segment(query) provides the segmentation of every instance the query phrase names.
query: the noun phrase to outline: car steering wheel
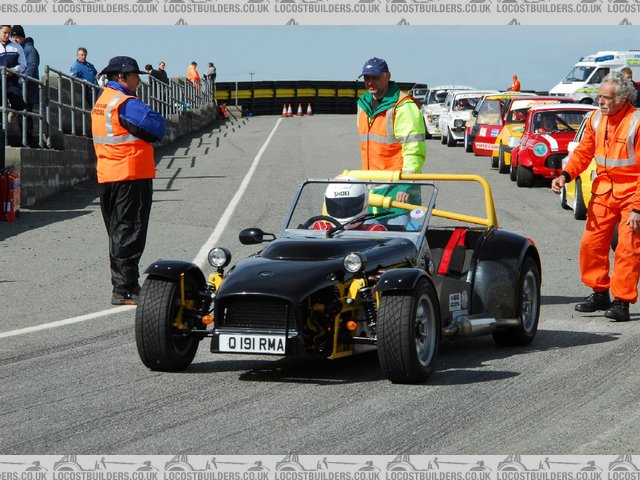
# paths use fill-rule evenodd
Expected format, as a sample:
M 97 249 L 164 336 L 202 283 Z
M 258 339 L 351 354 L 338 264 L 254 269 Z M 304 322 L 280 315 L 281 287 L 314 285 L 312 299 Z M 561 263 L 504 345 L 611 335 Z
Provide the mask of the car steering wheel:
M 304 229 L 309 229 L 315 222 L 320 221 L 326 221 L 330 223 L 335 227 L 342 227 L 342 224 L 337 220 L 332 217 L 324 215 L 318 215 L 310 218 L 303 224 L 301 224 L 299 228 Z

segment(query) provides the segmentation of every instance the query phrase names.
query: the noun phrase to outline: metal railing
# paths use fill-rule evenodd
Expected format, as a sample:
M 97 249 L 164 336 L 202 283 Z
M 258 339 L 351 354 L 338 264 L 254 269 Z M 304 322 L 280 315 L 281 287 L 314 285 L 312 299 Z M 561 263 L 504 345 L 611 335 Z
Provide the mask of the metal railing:
M 35 146 L 52 148 L 51 140 L 54 133 L 87 137 L 91 137 L 91 110 L 103 88 L 75 77 L 46 65 L 42 79 L 36 79 L 12 72 L 5 67 L 0 67 L 1 95 L 0 116 L 5 134 L 5 145 L 8 145 L 9 137 L 10 119 L 19 118 L 21 137 L 20 142 L 22 146 L 34 146 L 33 139 L 27 137 L 27 123 L 30 118 L 34 123 L 33 133 L 38 135 Z M 185 79 L 170 79 L 169 85 L 150 76 L 149 82 L 141 82 L 137 91 L 138 98 L 168 119 L 171 115 L 184 113 L 190 109 L 216 103 L 215 98 L 215 85 L 205 82 L 198 89 Z M 37 103 L 33 105 L 32 111 L 13 109 L 7 94 L 7 74 L 17 76 L 21 83 L 22 98 L 26 103 L 28 86 L 37 85 L 38 92 Z

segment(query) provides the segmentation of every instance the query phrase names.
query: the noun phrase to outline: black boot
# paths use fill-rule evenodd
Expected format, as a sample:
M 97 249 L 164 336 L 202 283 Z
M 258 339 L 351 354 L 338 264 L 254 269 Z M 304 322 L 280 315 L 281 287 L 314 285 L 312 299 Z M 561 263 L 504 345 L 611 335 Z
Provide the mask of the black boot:
M 575 305 L 575 310 L 579 312 L 586 312 L 584 313 L 594 312 L 600 310 L 608 310 L 611 304 L 608 290 L 606 290 L 602 292 L 595 292 L 588 297 L 587 297 L 585 301 Z
M 605 317 L 611 319 L 616 322 L 625 322 L 630 320 L 629 308 L 629 304 L 630 303 L 618 300 L 614 300 L 611 305 L 611 307 L 604 313 Z

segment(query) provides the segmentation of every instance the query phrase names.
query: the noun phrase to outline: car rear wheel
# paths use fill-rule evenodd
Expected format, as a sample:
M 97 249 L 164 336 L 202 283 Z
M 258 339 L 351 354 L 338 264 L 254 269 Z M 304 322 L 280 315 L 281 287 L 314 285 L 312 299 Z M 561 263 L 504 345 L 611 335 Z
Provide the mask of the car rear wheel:
M 584 197 L 582 191 L 582 183 L 580 178 L 575 179 L 575 199 L 574 218 L 577 220 L 586 220 L 587 211 L 587 207 L 585 204 Z
M 387 292 L 381 296 L 377 325 L 378 358 L 384 375 L 394 383 L 422 383 L 431 375 L 434 369 L 440 341 L 440 320 L 437 296 L 433 287 L 427 280 L 420 280 L 412 292 Z
M 498 172 L 503 174 L 509 172 L 509 165 L 506 165 L 505 160 L 505 154 L 503 145 L 500 145 L 499 149 L 498 162 Z
M 517 169 L 516 177 L 517 187 L 533 187 L 534 183 L 534 175 L 532 169 L 519 165 Z
M 498 157 L 496 157 L 492 155 L 490 158 L 491 163 L 490 161 L 491 168 L 497 168 L 498 166 Z
M 516 346 L 521 346 L 528 345 L 532 341 L 536 334 L 539 320 L 540 302 L 540 286 L 541 282 L 539 269 L 534 259 L 530 256 L 525 259 L 521 268 L 515 300 L 516 310 L 516 317 L 519 321 L 519 325 L 515 328 L 511 328 L 494 332 L 493 336 L 496 342 L 503 345 Z
M 517 179 L 517 169 L 518 167 L 514 165 L 514 162 L 512 161 L 509 167 L 509 174 L 510 180 L 515 182 Z
M 135 333 L 137 349 L 143 364 L 151 370 L 164 371 L 179 371 L 188 367 L 192 362 L 196 354 L 200 339 L 195 337 L 186 335 L 186 328 L 179 328 L 174 324 L 179 323 L 184 324 L 184 309 L 180 318 L 180 284 L 176 281 L 149 276 L 145 281 L 142 287 L 135 317 Z M 186 277 L 185 282 L 185 300 L 195 300 L 198 290 L 196 282 Z

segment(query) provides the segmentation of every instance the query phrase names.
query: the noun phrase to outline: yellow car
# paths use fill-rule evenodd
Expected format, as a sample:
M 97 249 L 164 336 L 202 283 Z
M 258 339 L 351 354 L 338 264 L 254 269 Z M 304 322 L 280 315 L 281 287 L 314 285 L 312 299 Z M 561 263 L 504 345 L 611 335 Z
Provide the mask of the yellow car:
M 560 200 L 562 208 L 567 209 L 572 209 L 574 213 L 574 218 L 578 220 L 586 220 L 587 208 L 591 197 L 592 183 L 596 176 L 596 162 L 593 158 L 590 165 L 583 171 L 579 177 L 565 184 L 561 192 Z M 562 160 L 562 167 L 565 167 L 569 158 L 583 137 L 586 123 L 588 119 L 592 115 L 588 114 L 584 119 L 573 141 L 569 143 L 568 150 L 568 155 Z
M 524 127 L 527 111 L 534 105 L 575 102 L 571 97 L 561 97 L 532 95 L 532 96 L 517 97 L 511 98 L 505 106 L 504 125 L 494 143 L 494 147 L 491 157 L 491 168 L 498 168 L 499 173 L 508 173 L 510 169 L 511 159 L 511 151 L 518 145 L 523 134 Z

